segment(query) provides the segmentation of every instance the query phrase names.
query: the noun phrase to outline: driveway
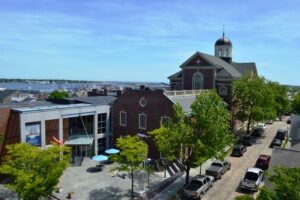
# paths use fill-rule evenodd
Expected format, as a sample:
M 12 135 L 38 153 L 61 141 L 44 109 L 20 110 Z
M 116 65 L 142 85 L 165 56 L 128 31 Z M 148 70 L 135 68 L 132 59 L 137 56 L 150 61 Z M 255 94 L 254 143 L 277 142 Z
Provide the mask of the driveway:
M 260 154 L 264 154 L 271 155 L 272 149 L 269 148 L 269 145 L 274 137 L 278 128 L 285 128 L 289 126 L 284 122 L 276 122 L 268 127 L 265 132 L 265 136 L 262 138 L 257 140 L 255 145 L 249 147 L 246 153 L 241 157 L 234 157 L 228 156 L 225 160 L 229 160 L 232 164 L 231 170 L 225 173 L 223 177 L 215 183 L 214 187 L 209 190 L 204 196 L 203 200 L 231 200 L 238 196 L 242 195 L 247 193 L 241 191 L 238 186 L 247 168 L 252 167 L 255 165 L 256 160 Z M 249 195 L 255 195 L 254 193 Z

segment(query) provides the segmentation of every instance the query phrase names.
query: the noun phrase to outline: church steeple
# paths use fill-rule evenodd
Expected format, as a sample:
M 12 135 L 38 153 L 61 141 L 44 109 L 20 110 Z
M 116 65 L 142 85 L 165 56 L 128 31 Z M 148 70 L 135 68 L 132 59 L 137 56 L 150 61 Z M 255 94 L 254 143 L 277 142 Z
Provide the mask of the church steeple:
M 223 25 L 223 30 L 222 37 L 217 40 L 215 44 L 215 56 L 219 57 L 226 61 L 226 62 L 231 63 L 232 61 L 232 44 L 230 40 L 231 39 L 226 38 L 225 35 L 224 27 Z

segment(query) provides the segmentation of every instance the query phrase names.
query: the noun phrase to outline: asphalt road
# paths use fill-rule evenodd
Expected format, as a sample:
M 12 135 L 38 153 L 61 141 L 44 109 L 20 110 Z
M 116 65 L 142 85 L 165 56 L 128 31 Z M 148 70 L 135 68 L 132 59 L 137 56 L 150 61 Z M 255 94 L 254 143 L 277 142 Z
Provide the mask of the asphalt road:
M 230 171 L 226 172 L 220 180 L 216 181 L 214 187 L 209 190 L 204 196 L 203 200 L 231 200 L 238 196 L 245 194 L 245 192 L 240 190 L 238 186 L 245 173 L 246 169 L 254 166 L 257 159 L 260 154 L 264 154 L 271 155 L 272 149 L 269 148 L 269 145 L 274 137 L 278 128 L 285 128 L 289 126 L 284 122 L 276 122 L 268 126 L 265 132 L 265 136 L 261 139 L 257 139 L 256 143 L 248 148 L 243 157 L 233 157 L 229 156 L 225 159 L 231 162 L 232 166 Z M 255 193 L 247 193 L 251 195 L 255 195 Z

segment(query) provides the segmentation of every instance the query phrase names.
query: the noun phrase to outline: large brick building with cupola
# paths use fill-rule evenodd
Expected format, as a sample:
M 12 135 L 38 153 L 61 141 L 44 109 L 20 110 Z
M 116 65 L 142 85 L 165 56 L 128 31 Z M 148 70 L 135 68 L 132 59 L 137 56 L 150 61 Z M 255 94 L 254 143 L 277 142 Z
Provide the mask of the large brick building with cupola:
M 149 157 L 156 159 L 160 157 L 159 153 L 156 149 L 153 140 L 148 134 L 149 131 L 159 128 L 161 122 L 168 117 L 173 115 L 172 104 L 179 103 L 183 108 L 184 112 L 188 115 L 191 111 L 190 107 L 196 96 L 201 93 L 204 89 L 216 89 L 218 93 L 228 105 L 228 109 L 231 109 L 232 89 L 233 81 L 238 79 L 247 73 L 257 73 L 255 63 L 251 62 L 243 63 L 239 63 L 232 61 L 232 42 L 224 35 L 215 42 L 215 51 L 213 55 L 197 52 L 180 65 L 180 71 L 168 77 L 170 81 L 170 91 L 154 90 L 150 88 L 132 89 L 125 90 L 114 102 L 112 108 L 112 126 L 114 141 L 119 137 L 130 135 L 137 135 L 143 139 L 149 146 Z
M 193 55 L 180 65 L 181 70 L 168 77 L 170 81 L 170 90 L 188 90 L 211 89 L 216 89 L 218 93 L 228 105 L 231 105 L 232 93 L 232 85 L 233 81 L 239 79 L 244 75 L 248 73 L 253 73 L 257 74 L 256 66 L 254 62 L 244 62 L 242 63 L 234 62 L 232 58 L 232 50 L 233 46 L 231 41 L 227 38 L 223 32 L 223 36 L 215 42 L 215 50 L 214 55 L 210 55 L 205 53 L 199 52 L 194 53 Z

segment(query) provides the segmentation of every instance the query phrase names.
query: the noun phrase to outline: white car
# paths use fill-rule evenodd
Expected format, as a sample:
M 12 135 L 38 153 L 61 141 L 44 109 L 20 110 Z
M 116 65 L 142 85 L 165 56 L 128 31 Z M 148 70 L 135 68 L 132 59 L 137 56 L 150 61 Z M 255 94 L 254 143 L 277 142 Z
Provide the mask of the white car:
M 256 168 L 248 168 L 243 179 L 240 183 L 240 188 L 252 191 L 258 191 L 259 187 L 263 180 L 264 176 L 264 171 L 262 169 Z
M 256 126 L 257 129 L 266 130 L 267 126 L 266 124 L 262 123 L 258 123 L 257 128 Z

